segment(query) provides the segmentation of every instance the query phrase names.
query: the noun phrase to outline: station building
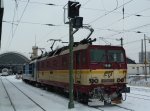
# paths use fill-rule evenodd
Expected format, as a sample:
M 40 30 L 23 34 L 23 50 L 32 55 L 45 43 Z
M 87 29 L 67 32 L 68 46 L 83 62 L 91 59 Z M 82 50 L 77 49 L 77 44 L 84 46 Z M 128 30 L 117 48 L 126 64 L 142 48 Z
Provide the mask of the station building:
M 15 52 L 9 52 L 1 54 L 0 55 L 0 74 L 2 71 L 2 69 L 6 68 L 10 70 L 11 70 L 12 75 L 14 72 L 14 74 L 19 73 L 21 73 L 23 70 L 23 66 L 24 64 L 29 62 L 29 59 L 23 55 L 19 53 Z

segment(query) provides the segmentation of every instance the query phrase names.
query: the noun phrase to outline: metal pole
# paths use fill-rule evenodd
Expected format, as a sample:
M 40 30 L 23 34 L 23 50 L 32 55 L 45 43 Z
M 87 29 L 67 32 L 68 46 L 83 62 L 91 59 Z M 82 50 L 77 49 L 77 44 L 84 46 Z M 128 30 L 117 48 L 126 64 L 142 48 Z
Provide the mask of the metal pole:
M 147 65 L 146 52 L 146 35 L 144 33 L 144 38 L 145 50 L 145 79 L 147 82 Z
M 73 28 L 71 19 L 69 19 L 69 53 L 70 51 L 69 58 L 70 65 L 69 72 L 69 100 L 68 107 L 69 109 L 74 108 L 73 95 L 73 36 L 72 31 L 73 33 Z
M 144 53 L 143 48 L 143 38 L 141 41 L 141 63 L 144 63 L 144 57 L 142 56 L 144 55 L 143 51 Z
M 123 38 L 121 37 L 120 41 L 121 39 L 121 45 L 123 48 Z

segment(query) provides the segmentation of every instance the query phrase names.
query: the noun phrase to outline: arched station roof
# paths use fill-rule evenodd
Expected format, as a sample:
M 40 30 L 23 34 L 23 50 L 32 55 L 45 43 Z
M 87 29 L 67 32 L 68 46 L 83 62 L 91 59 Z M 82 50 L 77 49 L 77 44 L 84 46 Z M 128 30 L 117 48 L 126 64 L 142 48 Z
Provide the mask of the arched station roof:
M 1 54 L 0 55 L 0 64 L 4 64 L 2 65 L 7 64 L 23 64 L 29 62 L 29 59 L 23 55 L 19 53 L 15 52 L 9 52 Z

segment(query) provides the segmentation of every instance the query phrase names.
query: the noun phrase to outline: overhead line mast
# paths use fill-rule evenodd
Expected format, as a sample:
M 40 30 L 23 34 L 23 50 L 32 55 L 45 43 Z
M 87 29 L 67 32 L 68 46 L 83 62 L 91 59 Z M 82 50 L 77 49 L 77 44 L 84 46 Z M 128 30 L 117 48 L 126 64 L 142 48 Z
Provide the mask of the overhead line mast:
M 69 54 L 70 52 L 69 57 L 69 65 L 70 63 L 69 72 L 69 100 L 68 107 L 69 109 L 74 108 L 74 103 L 73 99 L 74 99 L 73 95 L 74 83 L 73 76 L 74 78 L 73 73 L 73 47 L 74 41 L 73 34 L 77 32 L 80 27 L 83 27 L 83 17 L 79 17 L 79 10 L 81 6 L 82 5 L 78 2 L 70 1 L 68 1 L 68 16 L 69 22 L 66 23 L 69 23 Z M 65 21 L 65 7 L 64 9 L 64 23 Z M 75 28 L 75 30 L 72 29 Z
M 0 0 L 0 49 L 1 47 L 1 40 L 2 28 L 2 22 L 4 10 L 3 1 L 4 0 Z

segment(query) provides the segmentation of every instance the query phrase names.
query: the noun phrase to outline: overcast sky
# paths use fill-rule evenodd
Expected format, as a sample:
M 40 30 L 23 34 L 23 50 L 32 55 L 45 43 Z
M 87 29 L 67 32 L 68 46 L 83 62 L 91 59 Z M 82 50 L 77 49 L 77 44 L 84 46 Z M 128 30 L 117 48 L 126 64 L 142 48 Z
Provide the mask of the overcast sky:
M 53 42 L 47 42 L 47 40 L 52 39 L 62 39 L 62 41 L 69 41 L 68 29 L 68 25 L 64 23 L 64 12 L 63 7 L 67 4 L 68 0 L 28 0 L 12 0 L 4 0 L 4 10 L 2 36 L 2 44 L 1 48 L 0 53 L 3 53 L 9 51 L 16 51 L 21 53 L 29 57 L 31 50 L 32 46 L 35 45 L 35 40 L 37 46 L 41 48 L 46 48 L 47 51 L 50 51 L 50 47 Z M 107 44 L 116 45 L 120 45 L 120 41 L 116 40 L 117 39 L 123 38 L 124 47 L 126 51 L 127 56 L 134 60 L 139 61 L 138 54 L 141 50 L 141 39 L 143 39 L 145 33 L 148 39 L 150 36 L 150 0 L 78 0 L 81 5 L 80 12 L 80 16 L 83 17 L 83 24 L 89 24 L 95 30 L 91 38 L 97 38 L 97 41 L 93 44 L 109 45 Z M 85 29 L 81 29 L 74 35 L 75 41 L 79 41 L 84 38 L 89 34 L 89 31 Z M 150 44 L 147 39 L 147 51 L 150 51 Z M 57 43 L 56 42 L 55 47 L 59 45 L 60 47 L 67 44 Z M 44 24 L 52 24 L 55 26 L 48 26 Z M 124 20 L 123 17 L 123 13 L 122 11 L 124 5 Z M 67 23 L 67 12 L 65 19 Z M 143 33 L 135 33 L 138 31 Z M 47 4 L 54 4 L 52 5 L 45 5 Z M 98 37 L 102 37 L 101 39 Z

